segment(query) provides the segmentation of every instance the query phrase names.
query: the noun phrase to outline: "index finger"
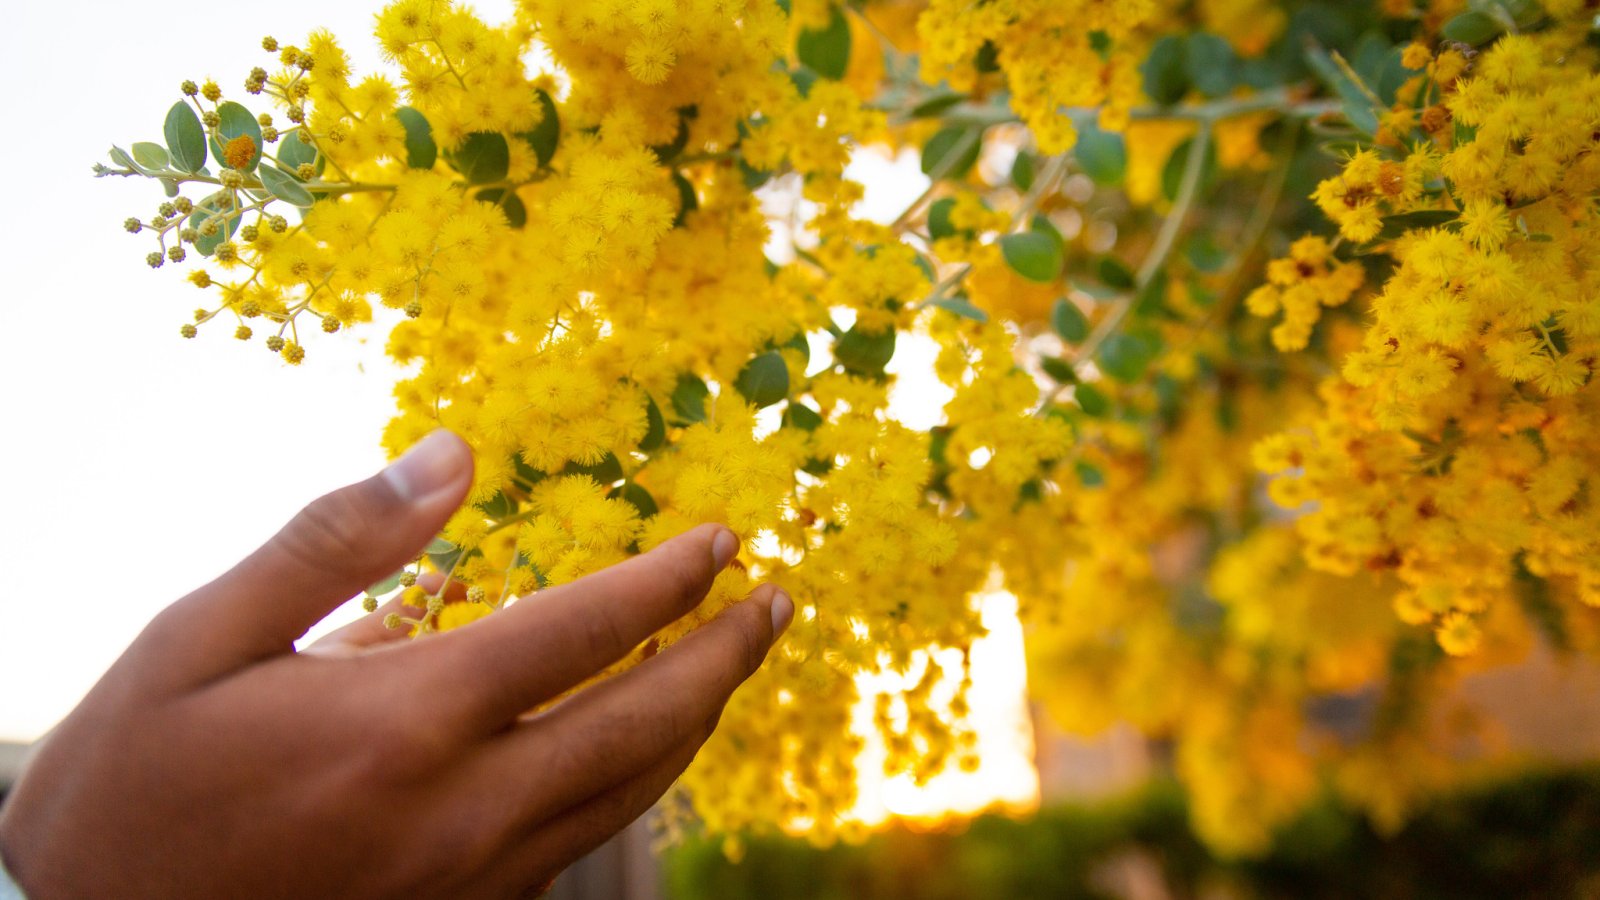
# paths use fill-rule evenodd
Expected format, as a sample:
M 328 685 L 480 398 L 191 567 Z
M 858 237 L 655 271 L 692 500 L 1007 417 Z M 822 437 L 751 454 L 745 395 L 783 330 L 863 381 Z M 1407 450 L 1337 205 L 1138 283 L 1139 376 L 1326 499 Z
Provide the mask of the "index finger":
M 502 611 L 418 644 L 417 653 L 426 655 L 424 666 L 439 670 L 440 677 L 462 685 L 448 697 L 450 714 L 465 717 L 467 727 L 496 731 L 541 702 L 555 697 L 627 654 L 655 632 L 691 611 L 704 599 L 716 575 L 730 563 L 740 547 L 736 535 L 723 525 L 703 525 L 676 537 L 646 553 L 573 582 L 525 597 Z M 473 678 L 460 679 L 462 672 L 472 672 Z

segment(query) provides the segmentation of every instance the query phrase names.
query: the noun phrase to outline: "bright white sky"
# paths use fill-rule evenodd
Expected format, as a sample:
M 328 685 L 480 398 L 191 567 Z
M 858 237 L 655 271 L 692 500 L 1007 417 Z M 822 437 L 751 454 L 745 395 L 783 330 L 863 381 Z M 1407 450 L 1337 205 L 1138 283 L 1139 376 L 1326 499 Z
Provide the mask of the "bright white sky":
M 154 245 L 120 229 L 130 214 L 149 218 L 163 198 L 159 186 L 145 180 L 91 179 L 88 168 L 112 145 L 159 139 L 163 118 L 182 80 L 215 77 L 228 93 L 267 56 L 257 48 L 265 29 L 287 43 L 323 26 L 344 38 L 358 72 L 378 67 L 369 28 L 379 1 L 278 0 L 268 9 L 211 5 L 193 14 L 121 0 L 18 4 L 0 38 L 0 51 L 26 84 L 0 99 L 10 135 L 0 142 L 0 165 L 12 204 L 0 221 L 0 246 L 9 290 L 4 304 L 6 347 L 0 366 L 12 411 L 0 480 L 0 556 L 9 580 L 0 605 L 0 740 L 32 741 L 65 715 L 152 616 L 168 603 L 219 573 L 266 538 L 310 498 L 369 474 L 384 463 L 377 438 L 390 412 L 393 371 L 381 357 L 381 328 L 310 337 L 307 364 L 291 370 L 255 341 L 244 347 L 216 327 L 192 342 L 177 335 L 202 293 L 182 280 L 186 266 L 150 271 L 142 260 Z M 863 153 L 852 174 L 869 186 L 861 213 L 890 221 L 927 186 L 910 154 L 895 162 Z M 899 417 L 926 428 L 944 400 L 926 375 L 905 385 L 895 401 Z M 928 371 L 932 347 L 906 340 L 892 369 Z M 475 4 L 491 20 L 509 14 L 511 0 Z M 360 613 L 354 601 L 330 617 L 329 627 Z M 1020 634 L 1006 633 L 1007 653 L 1020 653 Z M 1002 679 L 1019 691 L 1021 672 Z

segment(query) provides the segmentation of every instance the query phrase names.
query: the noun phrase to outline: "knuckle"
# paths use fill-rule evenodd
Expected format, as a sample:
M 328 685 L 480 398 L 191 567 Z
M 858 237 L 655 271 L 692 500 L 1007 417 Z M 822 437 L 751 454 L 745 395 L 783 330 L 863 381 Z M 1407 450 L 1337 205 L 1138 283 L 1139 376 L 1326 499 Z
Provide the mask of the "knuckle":
M 592 658 L 604 658 L 609 659 L 625 653 L 630 647 L 623 629 L 612 612 L 607 607 L 598 605 L 580 619 L 581 638 L 588 655 Z
M 341 490 L 326 495 L 307 505 L 277 537 L 280 546 L 290 557 L 303 564 L 323 570 L 361 556 L 367 542 L 370 518 L 364 505 L 352 490 Z

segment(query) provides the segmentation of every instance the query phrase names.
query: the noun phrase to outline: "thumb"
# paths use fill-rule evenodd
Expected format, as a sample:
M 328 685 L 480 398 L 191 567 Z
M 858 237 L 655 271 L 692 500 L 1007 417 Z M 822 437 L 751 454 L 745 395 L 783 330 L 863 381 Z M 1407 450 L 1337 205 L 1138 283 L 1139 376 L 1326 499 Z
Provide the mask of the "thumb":
M 470 449 L 459 437 L 443 429 L 432 432 L 379 474 L 314 500 L 263 546 L 222 576 L 168 609 L 187 649 L 207 657 L 201 664 L 216 672 L 292 649 L 292 642 L 339 604 L 414 559 L 460 505 L 472 481 L 473 464 Z

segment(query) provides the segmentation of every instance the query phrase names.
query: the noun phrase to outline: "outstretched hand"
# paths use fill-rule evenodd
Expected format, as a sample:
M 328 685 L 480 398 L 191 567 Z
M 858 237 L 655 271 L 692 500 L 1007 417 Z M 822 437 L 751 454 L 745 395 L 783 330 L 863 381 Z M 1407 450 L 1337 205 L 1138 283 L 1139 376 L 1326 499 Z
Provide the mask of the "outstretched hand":
M 472 478 L 471 454 L 460 438 L 440 430 L 380 474 L 316 500 L 251 557 L 159 614 L 79 705 L 47 738 L 0 812 L 0 855 L 29 897 L 270 897 L 513 896 L 548 883 L 562 868 L 640 815 L 668 788 L 712 731 L 731 692 L 755 671 L 794 613 L 789 597 L 767 585 L 657 656 L 532 716 L 527 712 L 579 684 L 697 605 L 739 549 L 734 534 L 721 526 L 703 525 L 624 563 L 509 605 L 503 612 L 421 641 L 383 627 L 384 608 L 297 653 L 293 643 L 337 605 L 416 557 L 463 500 Z

